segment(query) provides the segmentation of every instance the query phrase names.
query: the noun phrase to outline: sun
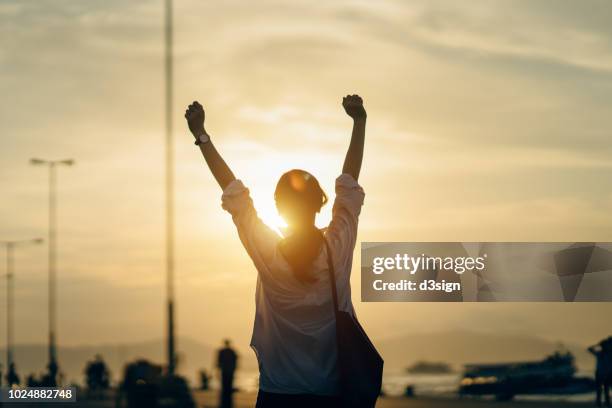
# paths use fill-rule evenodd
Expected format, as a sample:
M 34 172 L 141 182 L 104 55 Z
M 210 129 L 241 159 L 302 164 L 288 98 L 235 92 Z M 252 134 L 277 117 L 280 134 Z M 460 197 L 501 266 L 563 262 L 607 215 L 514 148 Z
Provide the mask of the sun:
M 249 188 L 253 204 L 257 212 L 257 216 L 270 228 L 282 235 L 282 230 L 288 226 L 284 219 L 280 215 L 276 209 L 276 204 L 274 201 L 274 189 L 275 185 L 260 185 Z
M 252 144 L 239 145 L 242 154 L 238 163 L 238 174 L 243 174 L 243 180 L 248 188 L 259 217 L 264 223 L 282 236 L 288 226 L 286 222 L 278 213 L 274 199 L 274 191 L 278 180 L 283 173 L 292 169 L 301 168 L 308 171 L 316 170 L 316 175 L 324 189 L 329 193 L 333 188 L 334 173 L 332 169 L 335 164 L 334 157 L 324 152 L 284 151 L 254 153 Z M 331 216 L 331 205 L 326 205 L 316 220 L 319 227 L 325 226 Z
M 258 215 L 265 224 L 277 232 L 282 235 L 282 231 L 287 227 L 287 225 L 283 218 L 279 215 L 273 201 L 270 205 L 269 200 L 256 199 L 254 196 L 256 210 L 257 208 Z

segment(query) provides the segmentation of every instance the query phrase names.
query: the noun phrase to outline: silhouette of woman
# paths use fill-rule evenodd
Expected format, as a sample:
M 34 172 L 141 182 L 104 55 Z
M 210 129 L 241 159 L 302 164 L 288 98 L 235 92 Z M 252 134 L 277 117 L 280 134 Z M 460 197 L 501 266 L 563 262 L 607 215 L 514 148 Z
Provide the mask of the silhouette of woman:
M 185 114 L 190 129 L 211 171 L 222 190 L 222 207 L 230 213 L 242 243 L 258 271 L 256 294 L 256 312 L 251 343 L 259 363 L 260 377 L 257 407 L 336 407 L 340 405 L 338 396 L 337 348 L 335 334 L 335 322 L 328 270 L 326 240 L 333 260 L 340 309 L 355 314 L 351 300 L 350 277 L 353 250 L 356 242 L 358 220 L 365 193 L 357 182 L 362 162 L 365 136 L 366 113 L 362 99 L 357 95 L 347 95 L 342 102 L 345 111 L 353 120 L 352 136 L 341 174 L 335 181 L 336 196 L 332 210 L 332 221 L 323 233 L 315 225 L 315 216 L 328 199 L 314 176 L 303 170 L 292 170 L 282 175 L 276 187 L 275 198 L 277 209 L 288 225 L 288 234 L 283 238 L 263 223 L 258 217 L 248 190 L 235 176 L 217 151 L 204 127 L 205 115 L 203 108 L 197 101 L 190 104 Z

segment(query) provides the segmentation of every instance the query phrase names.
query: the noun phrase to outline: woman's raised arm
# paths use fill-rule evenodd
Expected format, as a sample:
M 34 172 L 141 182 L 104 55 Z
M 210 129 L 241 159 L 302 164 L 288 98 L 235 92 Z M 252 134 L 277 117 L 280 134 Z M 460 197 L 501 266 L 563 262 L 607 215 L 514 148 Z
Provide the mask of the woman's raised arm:
M 196 144 L 199 145 L 201 151 L 206 161 L 208 166 L 219 185 L 224 190 L 235 178 L 234 174 L 218 152 L 214 146 L 209 136 L 204 127 L 205 113 L 202 105 L 195 100 L 188 108 L 185 113 L 189 128 L 196 140 Z
M 365 135 L 365 127 L 367 115 L 363 105 L 363 101 L 361 97 L 357 95 L 348 95 L 343 98 L 342 104 L 346 112 L 353 120 L 353 126 L 351 139 L 344 163 L 342 172 L 349 174 L 356 180 L 358 180 L 363 158 Z

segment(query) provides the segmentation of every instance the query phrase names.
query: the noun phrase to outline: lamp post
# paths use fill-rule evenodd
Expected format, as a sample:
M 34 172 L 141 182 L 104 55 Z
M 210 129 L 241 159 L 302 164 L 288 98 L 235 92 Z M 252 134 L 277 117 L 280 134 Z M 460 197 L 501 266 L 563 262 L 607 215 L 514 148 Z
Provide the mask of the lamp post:
M 166 291 L 167 313 L 167 371 L 169 376 L 174 375 L 176 361 L 174 327 L 174 156 L 172 133 L 173 79 L 173 65 L 172 40 L 173 36 L 172 23 L 172 0 L 164 0 L 165 12 L 165 66 L 165 135 L 166 157 L 166 181 L 165 185 L 166 207 Z
M 13 252 L 16 247 L 31 244 L 39 244 L 44 241 L 40 238 L 34 239 L 6 241 L 7 240 L 0 241 L 0 245 L 6 246 L 6 267 L 7 289 L 7 326 L 6 351 L 7 355 L 6 359 L 7 371 L 7 378 L 9 378 L 10 371 L 13 370 L 14 356 L 13 352 L 14 338 L 14 263 Z
M 49 326 L 49 363 L 48 367 L 51 384 L 48 386 L 56 386 L 56 377 L 59 368 L 57 360 L 56 341 L 56 244 L 56 171 L 58 166 L 71 166 L 76 162 L 72 159 L 54 160 L 48 160 L 37 158 L 32 158 L 29 162 L 33 165 L 42 165 L 47 166 L 49 173 L 49 206 L 48 221 L 49 225 L 48 232 L 48 243 L 49 247 L 48 258 L 49 277 L 48 298 Z

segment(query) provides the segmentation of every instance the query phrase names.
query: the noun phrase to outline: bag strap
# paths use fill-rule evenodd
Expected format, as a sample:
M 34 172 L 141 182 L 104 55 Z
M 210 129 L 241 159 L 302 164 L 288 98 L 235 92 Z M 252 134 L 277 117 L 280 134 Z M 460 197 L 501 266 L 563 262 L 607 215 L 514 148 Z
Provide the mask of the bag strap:
M 332 258 L 331 249 L 328 242 L 325 237 L 325 236 L 321 231 L 321 235 L 326 247 L 329 276 L 331 287 L 332 296 L 334 305 L 334 313 L 337 317 L 339 311 L 337 290 L 336 286 L 335 271 Z

